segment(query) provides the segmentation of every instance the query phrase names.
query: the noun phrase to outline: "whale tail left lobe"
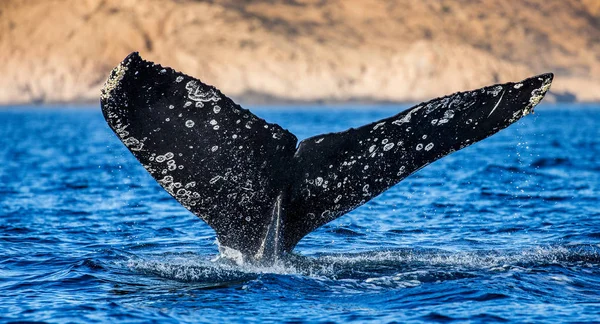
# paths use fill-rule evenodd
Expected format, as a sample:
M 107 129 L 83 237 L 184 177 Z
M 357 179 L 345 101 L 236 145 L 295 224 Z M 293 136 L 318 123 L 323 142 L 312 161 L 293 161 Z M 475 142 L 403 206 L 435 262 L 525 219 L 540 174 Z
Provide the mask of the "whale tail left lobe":
M 144 60 L 136 53 L 132 53 L 113 70 L 102 91 L 101 102 L 103 114 L 109 125 L 121 140 L 158 183 L 182 205 L 209 224 L 216 232 L 220 244 L 239 251 L 244 255 L 256 256 L 273 223 L 271 219 L 277 198 L 286 187 L 297 140 L 294 135 L 275 124 L 270 124 L 237 105 L 218 90 L 186 75 Z

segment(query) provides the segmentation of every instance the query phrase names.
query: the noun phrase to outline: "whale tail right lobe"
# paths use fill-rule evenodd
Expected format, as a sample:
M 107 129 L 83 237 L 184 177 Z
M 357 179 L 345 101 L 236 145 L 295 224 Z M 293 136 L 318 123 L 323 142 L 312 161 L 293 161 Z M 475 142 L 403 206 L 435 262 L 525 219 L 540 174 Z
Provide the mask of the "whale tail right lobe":
M 397 115 L 355 129 L 312 137 L 301 142 L 298 147 L 296 137 L 276 124 L 268 123 L 236 104 L 217 89 L 189 76 L 141 59 L 137 53 L 132 53 L 113 70 L 102 91 L 101 100 L 102 111 L 110 127 L 156 181 L 182 205 L 209 224 L 215 231 L 221 246 L 239 251 L 245 258 L 258 261 L 271 261 L 294 248 L 299 241 L 310 232 L 365 203 L 419 169 L 448 154 L 488 137 L 528 114 L 543 97 L 552 82 L 551 73 L 530 78 L 518 83 L 508 83 L 451 95 L 420 104 Z
M 358 128 L 336 133 L 320 135 L 302 140 L 294 156 L 296 175 L 292 183 L 288 208 L 285 250 L 291 250 L 301 238 L 321 226 L 360 206 L 423 167 L 449 154 L 486 138 L 505 128 L 531 112 L 548 90 L 553 78 L 553 74 L 545 74 L 518 82 L 490 86 L 476 90 L 457 93 L 422 103 L 396 115 Z

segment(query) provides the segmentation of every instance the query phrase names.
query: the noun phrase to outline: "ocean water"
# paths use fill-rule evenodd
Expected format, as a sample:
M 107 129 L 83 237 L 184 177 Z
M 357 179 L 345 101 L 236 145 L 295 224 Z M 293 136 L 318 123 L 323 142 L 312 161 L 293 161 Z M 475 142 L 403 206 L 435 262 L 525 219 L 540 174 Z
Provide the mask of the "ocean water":
M 5 107 L 0 113 L 0 322 L 23 321 L 74 322 L 349 322 L 595 322 L 600 321 L 600 105 L 540 105 L 533 114 L 492 137 L 431 164 L 367 204 L 310 234 L 299 243 L 293 256 L 272 267 L 242 266 L 215 260 L 218 253 L 213 230 L 183 208 L 155 182 L 108 128 L 98 107 Z M 408 106 L 348 106 L 250 107 L 257 115 L 289 129 L 300 138 L 360 125 L 395 114 Z

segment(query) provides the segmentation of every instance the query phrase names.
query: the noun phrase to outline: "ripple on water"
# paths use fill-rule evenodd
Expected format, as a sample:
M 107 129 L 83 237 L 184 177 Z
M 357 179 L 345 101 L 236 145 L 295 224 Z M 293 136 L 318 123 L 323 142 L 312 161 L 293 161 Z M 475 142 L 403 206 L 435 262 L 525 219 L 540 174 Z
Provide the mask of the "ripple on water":
M 542 106 L 536 114 L 486 140 L 430 165 L 373 201 L 314 232 L 300 242 L 295 252 L 271 267 L 238 265 L 216 257 L 217 249 L 213 231 L 181 206 L 159 187 L 107 127 L 98 108 L 75 110 L 17 108 L 0 111 L 0 267 L 1 321 L 93 322 L 102 319 L 136 322 L 215 322 L 280 321 L 381 322 L 438 321 L 590 322 L 598 319 L 597 303 L 600 299 L 600 163 L 600 138 L 596 135 L 600 116 L 598 108 L 559 105 L 546 111 Z M 257 109 L 259 116 L 280 124 L 302 138 L 358 126 L 395 113 L 403 107 L 392 106 L 369 109 L 336 108 Z

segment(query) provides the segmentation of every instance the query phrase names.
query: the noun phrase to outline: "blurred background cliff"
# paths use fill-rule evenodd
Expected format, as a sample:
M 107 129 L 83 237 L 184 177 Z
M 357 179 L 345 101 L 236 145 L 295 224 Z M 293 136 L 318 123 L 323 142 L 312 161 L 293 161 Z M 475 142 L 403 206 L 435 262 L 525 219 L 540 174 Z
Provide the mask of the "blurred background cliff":
M 284 1 L 266 0 L 240 1 L 234 0 L 193 1 L 178 0 L 0 0 L 0 104 L 68 102 L 98 102 L 99 90 L 111 69 L 132 51 L 139 51 L 143 58 L 177 69 L 218 87 L 226 94 L 243 102 L 346 101 L 418 101 L 499 82 L 516 81 L 538 73 L 553 71 L 556 75 L 549 100 L 600 101 L 600 0 L 484 0 L 425 1 L 399 0 L 288 0 Z

